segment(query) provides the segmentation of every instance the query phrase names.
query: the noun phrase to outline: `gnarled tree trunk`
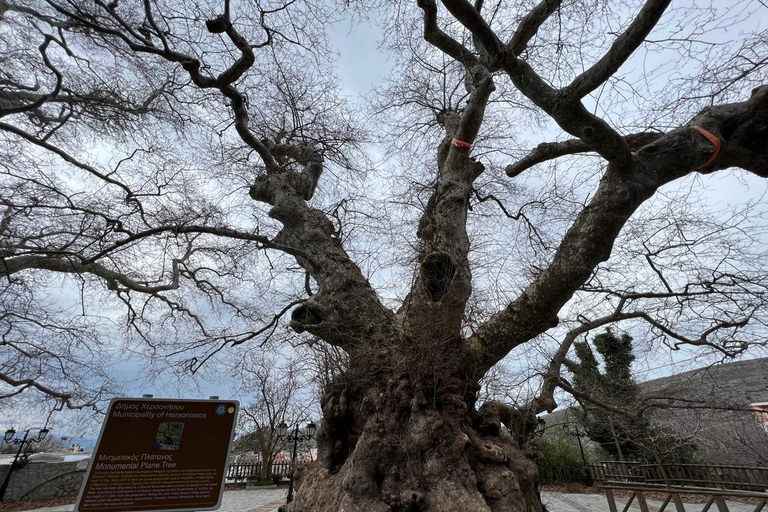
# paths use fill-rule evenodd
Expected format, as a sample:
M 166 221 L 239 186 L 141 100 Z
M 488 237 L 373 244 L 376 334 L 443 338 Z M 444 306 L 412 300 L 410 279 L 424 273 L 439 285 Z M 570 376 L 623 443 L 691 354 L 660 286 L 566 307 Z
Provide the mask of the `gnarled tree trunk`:
M 530 426 L 499 404 L 487 404 L 478 411 L 475 407 L 476 380 L 460 374 L 462 370 L 450 362 L 450 350 L 441 361 L 431 361 L 437 365 L 444 364 L 440 372 L 432 375 L 414 372 L 359 367 L 338 378 L 323 399 L 323 423 L 318 435 L 318 460 L 297 473 L 298 491 L 294 501 L 284 511 L 342 511 L 388 512 L 401 511 L 532 512 L 541 511 L 536 464 L 537 450 L 535 444 L 526 442 Z M 499 427 L 501 418 L 513 428 L 515 420 L 519 423 L 512 433 Z M 395 368 L 418 369 L 419 363 L 411 360 L 412 366 L 401 361 Z M 444 371 L 452 364 L 455 371 L 450 375 Z

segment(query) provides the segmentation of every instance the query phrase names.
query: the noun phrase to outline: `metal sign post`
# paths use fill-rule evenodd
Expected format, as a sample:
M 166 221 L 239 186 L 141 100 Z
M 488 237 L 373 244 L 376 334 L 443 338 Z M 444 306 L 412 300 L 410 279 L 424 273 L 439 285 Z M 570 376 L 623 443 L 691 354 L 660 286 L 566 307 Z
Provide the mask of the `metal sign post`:
M 76 504 L 75 512 L 184 511 L 205 511 L 220 508 L 230 446 L 233 438 L 239 402 L 231 400 L 182 400 L 143 397 L 145 398 L 118 398 L 111 401 L 86 477 Z

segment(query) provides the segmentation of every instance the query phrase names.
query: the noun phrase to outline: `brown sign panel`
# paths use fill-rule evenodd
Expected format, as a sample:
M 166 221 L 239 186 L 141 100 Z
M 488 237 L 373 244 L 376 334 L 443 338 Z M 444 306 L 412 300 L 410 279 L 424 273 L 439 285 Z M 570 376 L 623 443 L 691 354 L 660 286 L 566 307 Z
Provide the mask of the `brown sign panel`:
M 233 437 L 239 403 L 231 400 L 185 400 L 140 398 L 119 398 L 111 401 L 106 418 L 75 508 L 76 512 L 157 511 L 193 511 L 214 510 L 220 507 L 230 445 Z

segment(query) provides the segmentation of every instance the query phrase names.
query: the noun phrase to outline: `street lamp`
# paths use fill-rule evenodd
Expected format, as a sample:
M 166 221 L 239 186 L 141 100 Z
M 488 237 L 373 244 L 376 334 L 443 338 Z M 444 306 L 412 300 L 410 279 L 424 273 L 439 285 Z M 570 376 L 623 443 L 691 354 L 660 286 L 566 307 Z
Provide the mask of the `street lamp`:
M 34 442 L 40 443 L 45 439 L 50 430 L 46 428 L 35 428 L 27 429 L 22 437 L 17 437 L 15 429 L 11 428 L 5 432 L 3 440 L 7 444 L 17 444 L 19 447 L 11 464 L 0 487 L 0 502 L 4 501 L 4 496 L 10 481 L 11 475 L 21 452 L 25 444 L 30 444 Z M 36 438 L 29 438 L 29 434 L 34 430 L 39 430 Z
M 585 468 L 589 468 L 588 467 L 587 461 L 585 456 L 581 439 L 582 437 L 588 434 L 578 429 L 578 424 L 572 423 L 574 424 L 568 423 L 565 426 L 565 430 L 568 435 L 572 436 L 577 438 L 580 451 L 581 455 Z
M 297 453 L 297 446 L 298 442 L 303 442 L 314 438 L 317 428 L 315 424 L 311 422 L 305 427 L 305 432 L 299 435 L 299 424 L 296 423 L 293 435 L 287 435 L 288 431 L 288 426 L 284 421 L 277 426 L 277 432 L 279 440 L 283 442 L 293 442 L 292 465 L 292 470 L 295 474 Z M 292 473 L 289 485 L 289 490 L 287 498 L 287 503 L 291 503 L 293 499 L 293 489 L 294 479 Z

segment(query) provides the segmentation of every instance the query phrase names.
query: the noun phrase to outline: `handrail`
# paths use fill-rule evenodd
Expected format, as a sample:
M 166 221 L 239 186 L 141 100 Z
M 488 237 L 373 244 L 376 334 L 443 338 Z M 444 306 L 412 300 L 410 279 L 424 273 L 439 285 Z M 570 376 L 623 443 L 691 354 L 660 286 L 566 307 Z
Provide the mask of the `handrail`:
M 700 487 L 678 486 L 668 486 L 656 484 L 645 484 L 641 485 L 630 483 L 616 482 L 608 481 L 599 485 L 600 488 L 605 489 L 636 491 L 649 491 L 668 492 L 684 494 L 715 495 L 738 497 L 768 498 L 768 492 L 721 489 L 716 489 Z
M 262 464 L 258 462 L 256 463 L 230 463 L 227 468 L 226 474 L 226 478 L 232 480 L 244 480 L 250 477 L 260 475 Z M 284 462 L 276 462 L 272 464 L 272 474 L 278 473 L 284 475 L 291 473 L 292 466 L 290 461 Z
M 637 484 L 676 486 L 689 486 L 693 485 L 708 488 L 765 491 L 768 487 L 768 467 L 702 464 L 647 464 L 638 462 L 616 461 L 603 461 L 597 464 L 591 464 L 586 467 L 592 480 L 598 483 L 610 481 Z

